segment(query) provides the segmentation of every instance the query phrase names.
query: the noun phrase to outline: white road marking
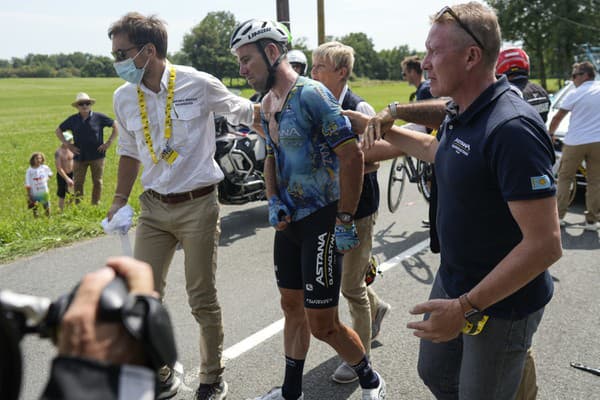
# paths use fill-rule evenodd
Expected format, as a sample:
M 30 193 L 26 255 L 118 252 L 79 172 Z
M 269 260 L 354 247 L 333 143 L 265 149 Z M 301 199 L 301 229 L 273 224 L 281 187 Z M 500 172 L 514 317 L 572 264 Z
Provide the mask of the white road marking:
M 429 238 L 411 247 L 403 252 L 379 265 L 379 269 L 384 272 L 400 264 L 404 259 L 409 258 L 414 255 L 420 252 L 429 246 Z
M 284 319 L 282 318 L 239 342 L 223 351 L 223 357 L 227 360 L 231 360 L 250 350 L 258 345 L 283 330 L 284 324 Z

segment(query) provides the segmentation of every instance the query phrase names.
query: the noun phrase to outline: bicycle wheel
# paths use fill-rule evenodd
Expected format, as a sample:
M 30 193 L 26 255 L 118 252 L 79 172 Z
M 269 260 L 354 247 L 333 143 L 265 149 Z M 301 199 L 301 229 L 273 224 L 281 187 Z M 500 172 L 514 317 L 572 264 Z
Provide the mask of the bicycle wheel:
M 400 204 L 404 188 L 407 178 L 407 169 L 404 157 L 393 159 L 389 175 L 387 197 L 389 211 L 393 213 L 397 210 Z
M 425 161 L 419 160 L 417 166 L 417 174 L 418 178 L 417 183 L 418 188 L 427 202 L 430 202 L 431 194 L 431 188 L 433 176 L 433 165 Z

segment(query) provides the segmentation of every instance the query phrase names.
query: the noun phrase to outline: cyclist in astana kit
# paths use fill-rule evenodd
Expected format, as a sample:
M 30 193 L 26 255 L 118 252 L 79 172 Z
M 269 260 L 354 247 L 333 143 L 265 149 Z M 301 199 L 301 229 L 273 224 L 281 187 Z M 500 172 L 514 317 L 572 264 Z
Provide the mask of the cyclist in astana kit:
M 257 399 L 262 400 L 303 399 L 302 386 L 302 374 L 311 334 L 332 346 L 358 374 L 364 400 L 379 400 L 385 398 L 385 382 L 372 368 L 357 334 L 339 321 L 337 305 L 339 299 L 342 253 L 359 245 L 353 218 L 361 191 L 363 170 L 362 156 L 357 139 L 335 98 L 322 84 L 295 73 L 285 55 L 291 38 L 286 28 L 278 22 L 251 20 L 238 25 L 232 36 L 231 47 L 240 64 L 240 72 L 254 89 L 264 94 L 261 104 L 261 117 L 267 140 L 267 158 L 265 162 L 265 177 L 269 202 L 269 222 L 275 227 L 274 252 L 275 272 L 285 318 L 284 343 L 286 367 L 283 386 L 275 388 Z

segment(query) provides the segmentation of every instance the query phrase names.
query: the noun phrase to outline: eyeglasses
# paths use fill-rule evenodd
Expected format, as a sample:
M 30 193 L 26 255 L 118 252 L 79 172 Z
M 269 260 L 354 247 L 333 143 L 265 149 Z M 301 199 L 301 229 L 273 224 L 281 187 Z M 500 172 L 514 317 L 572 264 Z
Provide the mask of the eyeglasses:
M 129 51 L 133 49 L 136 49 L 140 46 L 132 46 L 132 47 L 125 49 L 117 49 L 116 51 L 112 52 L 112 54 L 116 61 L 122 61 L 128 58 L 127 53 Z
M 436 21 L 443 15 L 446 13 L 450 14 L 454 19 L 466 33 L 468 33 L 482 50 L 486 49 L 480 41 L 466 24 L 462 22 L 458 16 L 449 6 L 445 6 L 438 12 L 435 18 Z
M 79 105 L 78 106 L 82 107 L 83 106 L 90 106 L 91 104 L 91 102 L 81 102 L 77 104 Z
M 574 79 L 578 76 L 584 75 L 586 73 L 582 72 L 576 72 L 578 73 L 573 73 L 572 75 L 572 79 Z

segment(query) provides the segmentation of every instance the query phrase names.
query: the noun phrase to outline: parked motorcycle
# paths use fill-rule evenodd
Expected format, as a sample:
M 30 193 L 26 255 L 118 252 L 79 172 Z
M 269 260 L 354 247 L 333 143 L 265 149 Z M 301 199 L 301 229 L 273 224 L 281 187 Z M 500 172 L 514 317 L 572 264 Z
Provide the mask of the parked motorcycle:
M 266 154 L 265 140 L 254 131 L 245 126 L 234 126 L 229 123 L 224 116 L 215 116 L 216 144 L 215 159 L 226 177 L 218 184 L 218 191 L 219 201 L 223 204 L 243 204 L 253 201 L 266 200 L 266 187 L 263 173 Z

